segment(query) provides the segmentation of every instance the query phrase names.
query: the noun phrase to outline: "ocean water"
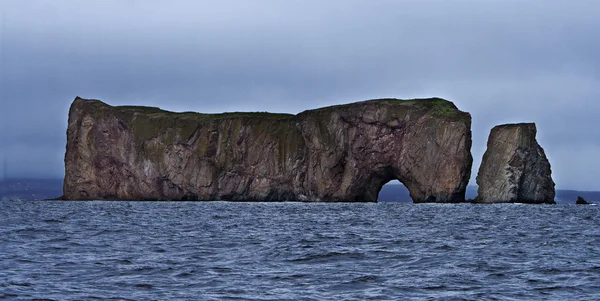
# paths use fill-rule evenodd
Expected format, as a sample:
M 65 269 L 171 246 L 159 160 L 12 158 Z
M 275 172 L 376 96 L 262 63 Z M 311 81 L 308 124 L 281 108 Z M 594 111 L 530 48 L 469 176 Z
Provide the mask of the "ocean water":
M 600 300 L 600 206 L 502 204 L 504 205 L 374 203 L 358 204 L 185 202 L 31 201 L 4 198 L 0 203 L 0 300 L 384 300 Z

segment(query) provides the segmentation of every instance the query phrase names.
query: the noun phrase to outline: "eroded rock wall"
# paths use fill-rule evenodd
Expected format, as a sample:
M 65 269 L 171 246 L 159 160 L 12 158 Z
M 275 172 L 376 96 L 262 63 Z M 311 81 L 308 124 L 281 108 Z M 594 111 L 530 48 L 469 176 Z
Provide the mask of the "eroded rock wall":
M 478 192 L 477 202 L 486 203 L 510 203 L 514 202 L 529 203 L 554 203 L 555 191 L 555 185 L 552 179 L 550 164 L 542 148 L 536 140 L 537 129 L 535 123 L 521 123 L 495 126 L 491 131 L 484 156 L 477 176 Z
M 260 113 L 230 113 L 220 114 L 174 113 L 147 107 L 112 107 L 100 101 L 76 98 L 70 109 L 65 160 L 64 199 L 198 200 L 275 201 L 342 201 L 375 202 L 382 185 L 395 178 L 404 183 L 415 202 L 462 202 L 469 178 L 472 161 L 470 151 L 471 144 L 470 115 L 460 111 L 450 102 L 441 99 L 407 100 L 384 99 L 367 101 L 306 111 L 296 115 Z

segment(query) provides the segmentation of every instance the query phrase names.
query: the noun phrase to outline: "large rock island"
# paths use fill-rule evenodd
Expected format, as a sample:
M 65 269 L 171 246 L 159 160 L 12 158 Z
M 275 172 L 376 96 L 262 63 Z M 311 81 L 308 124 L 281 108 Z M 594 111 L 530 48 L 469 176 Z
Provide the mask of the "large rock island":
M 555 186 L 551 176 L 551 167 L 543 149 L 536 140 L 537 129 L 535 123 L 521 123 L 500 125 L 493 128 L 490 133 L 486 150 L 476 179 L 478 186 L 478 193 L 477 202 L 486 203 L 545 203 L 554 204 Z
M 62 198 L 71 200 L 108 199 L 143 200 L 218 200 L 241 201 L 322 201 L 375 202 L 382 185 L 396 178 L 407 187 L 414 202 L 463 202 L 472 164 L 470 115 L 457 109 L 453 103 L 439 98 L 412 100 L 380 99 L 310 110 L 297 114 L 241 113 L 208 114 L 167 112 L 157 108 L 126 106 L 114 107 L 97 100 L 88 100 L 77 97 L 72 104 L 69 113 L 65 162 L 66 171 Z

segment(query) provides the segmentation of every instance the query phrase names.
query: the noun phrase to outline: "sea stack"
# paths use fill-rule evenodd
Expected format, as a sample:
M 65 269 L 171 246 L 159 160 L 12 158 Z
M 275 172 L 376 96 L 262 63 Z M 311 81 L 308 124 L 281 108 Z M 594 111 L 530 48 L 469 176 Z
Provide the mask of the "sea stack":
M 578 196 L 576 200 L 576 204 L 579 205 L 586 205 L 590 204 L 583 198 L 584 197 Z
M 306 111 L 299 114 L 243 113 L 208 114 L 167 112 L 157 108 L 128 106 L 114 107 L 97 100 L 88 100 L 77 97 L 72 104 L 69 113 L 65 162 L 64 199 L 73 200 L 108 199 L 139 200 L 181 200 L 375 202 L 382 185 L 396 178 L 407 187 L 414 202 L 463 202 L 472 164 L 471 149 L 471 115 L 457 109 L 453 103 L 437 98 L 414 100 L 378 99 Z
M 486 203 L 531 203 L 540 204 L 545 203 L 554 204 L 555 186 L 551 176 L 551 167 L 542 147 L 537 143 L 536 136 L 537 129 L 535 123 L 521 123 L 500 125 L 493 128 L 489 136 L 487 146 L 476 180 L 478 186 L 478 196 L 475 202 Z

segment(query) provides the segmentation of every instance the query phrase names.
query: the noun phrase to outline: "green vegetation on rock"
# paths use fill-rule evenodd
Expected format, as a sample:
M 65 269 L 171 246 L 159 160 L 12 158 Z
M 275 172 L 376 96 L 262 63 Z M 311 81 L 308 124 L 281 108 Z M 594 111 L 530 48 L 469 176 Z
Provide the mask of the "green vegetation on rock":
M 347 104 L 336 105 L 305 111 L 299 114 L 313 114 L 319 112 L 338 110 L 349 111 L 353 110 L 357 107 L 374 102 L 389 105 L 395 105 L 400 104 L 404 105 L 409 109 L 421 108 L 425 110 L 430 114 L 434 116 L 457 118 L 462 116 L 467 113 L 461 111 L 450 101 L 440 98 L 434 97 L 436 98 L 401 99 L 389 98 L 374 99 L 358 102 Z M 400 108 L 395 109 L 399 110 Z
M 295 124 L 300 118 L 309 117 L 317 124 L 319 139 L 329 145 L 335 145 L 336 137 L 332 136 L 328 129 L 333 112 L 345 112 L 355 116 L 361 116 L 353 113 L 357 110 L 365 111 L 365 107 L 379 104 L 383 106 L 393 106 L 393 109 L 384 111 L 387 119 L 403 119 L 409 111 L 422 110 L 433 116 L 454 119 L 464 118 L 468 113 L 460 112 L 452 102 L 440 98 L 408 99 L 382 98 L 326 107 L 305 111 L 297 115 L 262 112 L 230 112 L 218 114 L 208 114 L 192 112 L 170 112 L 155 107 L 137 106 L 120 106 L 112 107 L 98 100 L 90 100 L 78 99 L 87 107 L 86 112 L 92 112 L 97 117 L 114 117 L 128 125 L 134 134 L 135 143 L 149 157 L 160 162 L 168 148 L 179 143 L 188 143 L 193 137 L 198 145 L 198 157 L 204 157 L 209 149 L 211 133 L 217 131 L 220 139 L 225 139 L 233 144 L 241 134 L 242 127 L 249 126 L 252 130 L 255 143 L 265 143 L 269 141 L 277 141 L 278 147 L 278 162 L 283 166 L 288 156 L 295 156 L 299 149 L 304 148 L 304 139 L 299 133 Z M 225 129 L 220 126 L 222 122 L 231 119 L 232 123 L 227 122 L 229 128 Z M 160 138 L 160 145 L 155 145 L 148 142 L 155 138 Z M 236 160 L 232 157 L 226 160 Z

